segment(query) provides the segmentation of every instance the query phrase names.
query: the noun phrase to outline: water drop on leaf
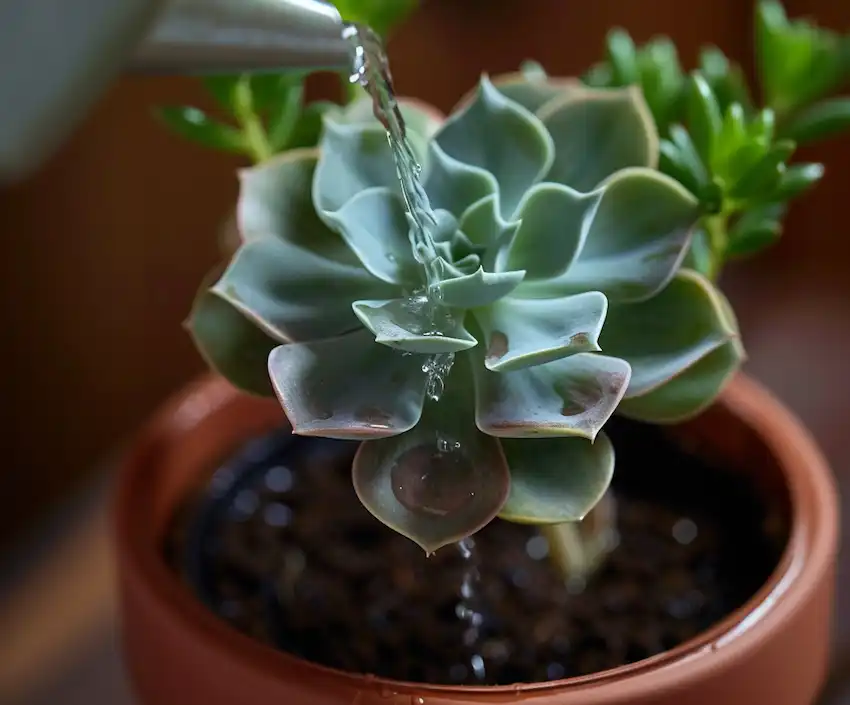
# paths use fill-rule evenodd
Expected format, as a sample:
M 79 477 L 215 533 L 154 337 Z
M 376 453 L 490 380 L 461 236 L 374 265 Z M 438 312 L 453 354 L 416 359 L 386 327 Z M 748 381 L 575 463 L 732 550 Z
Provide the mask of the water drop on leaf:
M 410 449 L 400 455 L 391 471 L 391 479 L 394 495 L 405 508 L 414 513 L 435 516 L 445 516 L 462 510 L 471 503 L 481 479 L 479 470 L 459 449 L 455 449 L 454 442 L 440 438 L 436 446 L 422 445 Z

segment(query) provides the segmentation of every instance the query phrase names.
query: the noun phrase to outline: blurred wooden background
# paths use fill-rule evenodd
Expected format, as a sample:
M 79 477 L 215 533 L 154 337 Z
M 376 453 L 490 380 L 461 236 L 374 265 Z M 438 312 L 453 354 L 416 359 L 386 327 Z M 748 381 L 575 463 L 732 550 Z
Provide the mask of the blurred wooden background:
M 236 160 L 192 146 L 165 132 L 150 118 L 153 106 L 178 102 L 204 104 L 205 99 L 194 80 L 126 78 L 115 85 L 55 159 L 33 181 L 0 193 L 0 229 L 7 247 L 0 277 L 0 317 L 4 322 L 2 353 L 4 496 L 9 498 L 0 517 L 0 548 L 80 485 L 102 454 L 122 441 L 165 396 L 203 367 L 181 325 L 200 278 L 217 259 L 217 231 L 234 202 Z M 711 41 L 750 66 L 753 3 L 741 0 L 654 0 L 649 4 L 632 0 L 428 0 L 418 16 L 393 38 L 391 53 L 398 89 L 448 109 L 484 69 L 492 73 L 514 69 L 525 57 L 539 59 L 552 73 L 579 73 L 602 56 L 605 32 L 613 25 L 625 26 L 640 42 L 659 32 L 674 36 L 686 65 L 693 66 L 698 46 Z M 804 405 L 813 393 L 835 396 L 843 418 L 834 420 L 840 429 L 850 405 L 840 391 L 848 387 L 844 377 L 834 377 L 821 388 L 804 369 L 789 377 L 783 365 L 800 364 L 785 352 L 802 349 L 804 361 L 829 353 L 805 326 L 816 313 L 830 310 L 822 327 L 843 336 L 840 305 L 850 291 L 850 278 L 844 274 L 848 249 L 843 200 L 850 171 L 850 139 L 808 152 L 828 165 L 827 177 L 815 194 L 796 205 L 785 240 L 765 258 L 738 268 L 728 280 L 751 344 L 754 371 L 791 385 Z M 844 0 L 785 0 L 790 14 L 814 14 L 825 25 L 850 28 L 850 8 Z M 818 429 L 831 454 L 840 454 L 838 434 L 834 448 Z

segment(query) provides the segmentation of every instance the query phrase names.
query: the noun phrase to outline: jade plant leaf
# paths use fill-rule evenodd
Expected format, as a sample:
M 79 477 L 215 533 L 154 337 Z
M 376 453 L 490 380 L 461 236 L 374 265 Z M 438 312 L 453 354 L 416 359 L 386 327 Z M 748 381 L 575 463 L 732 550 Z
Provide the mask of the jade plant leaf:
M 511 372 L 492 372 L 482 364 L 475 365 L 476 393 L 476 421 L 479 428 L 487 434 L 507 438 L 528 438 L 536 436 L 580 436 L 592 440 L 615 410 L 627 389 L 631 372 L 629 364 L 621 359 L 593 353 L 578 353 L 552 362 Z
M 353 304 L 354 313 L 375 336 L 375 341 L 388 347 L 412 353 L 433 354 L 458 352 L 476 346 L 478 341 L 463 327 L 462 319 L 451 319 L 437 331 L 427 325 L 429 321 L 411 305 L 411 300 L 406 298 L 380 301 L 358 301 Z
M 602 350 L 630 362 L 632 373 L 627 398 L 640 397 L 664 385 L 737 336 L 737 332 L 728 319 L 721 297 L 706 278 L 690 270 L 681 270 L 664 290 L 651 299 L 644 302 L 611 306 L 601 340 Z
M 510 491 L 510 476 L 500 441 L 482 433 L 475 427 L 470 376 L 467 364 L 462 359 L 451 377 L 441 403 L 427 405 L 420 422 L 411 432 L 387 439 L 371 441 L 362 444 L 355 458 L 352 471 L 354 487 L 361 502 L 380 521 L 420 545 L 428 554 L 470 535 L 491 521 L 501 510 Z
M 511 472 L 511 492 L 499 515 L 504 520 L 527 524 L 550 524 L 579 521 L 599 502 L 609 486 L 613 476 L 615 456 L 612 444 L 604 433 L 599 433 L 593 442 L 583 438 L 550 438 L 531 441 L 504 439 L 502 444 Z
M 484 331 L 486 351 L 485 362 L 487 369 L 498 372 L 507 372 L 531 366 L 542 365 L 579 352 L 599 351 L 598 338 L 604 322 L 608 305 L 606 297 L 599 292 L 587 292 L 566 297 L 547 299 L 525 299 L 508 297 L 487 308 L 475 311 L 476 320 Z
M 433 139 L 447 155 L 460 162 L 490 172 L 498 183 L 500 211 L 505 218 L 513 213 L 526 191 L 548 172 L 554 156 L 552 138 L 534 115 L 498 92 L 486 78 L 482 78 L 475 100 L 445 121 Z
M 540 117 L 553 139 L 556 155 L 546 179 L 586 192 L 593 190 L 599 183 L 618 170 L 630 167 L 655 167 L 658 159 L 658 135 L 651 115 L 638 88 L 629 87 L 621 89 L 572 91 L 559 100 L 548 102 L 540 112 Z
M 268 370 L 275 391 L 293 428 L 297 435 L 356 440 L 387 437 L 405 433 L 416 425 L 421 415 L 425 392 L 426 378 L 422 370 L 421 357 L 406 356 L 387 347 L 377 345 L 368 331 L 361 330 L 339 337 L 305 343 L 292 343 L 274 348 L 268 359 Z

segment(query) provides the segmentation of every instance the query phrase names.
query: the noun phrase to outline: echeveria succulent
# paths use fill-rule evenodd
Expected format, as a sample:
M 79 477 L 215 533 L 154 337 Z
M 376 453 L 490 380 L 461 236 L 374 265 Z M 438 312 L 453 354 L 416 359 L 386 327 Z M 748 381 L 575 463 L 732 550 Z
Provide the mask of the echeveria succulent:
M 431 551 L 474 532 L 496 516 L 517 522 L 549 524 L 580 520 L 605 493 L 613 473 L 614 451 L 601 429 L 615 410 L 637 419 L 669 423 L 695 414 L 710 403 L 744 356 L 729 304 L 703 276 L 680 267 L 700 212 L 697 200 L 675 180 L 657 171 L 659 139 L 638 88 L 590 89 L 574 81 L 550 79 L 533 67 L 524 73 L 487 79 L 444 120 L 432 109 L 407 100 L 402 109 L 437 221 L 432 233 L 439 258 L 442 325 L 428 327 L 419 310 L 424 270 L 413 258 L 405 209 L 385 134 L 366 99 L 326 113 L 321 148 L 292 151 L 242 173 L 238 219 L 243 243 L 221 276 L 201 292 L 189 323 L 208 362 L 242 389 L 259 394 L 277 393 L 296 434 L 363 441 L 354 463 L 353 480 L 361 501 L 378 519 Z M 427 364 L 433 354 L 457 355 L 440 402 L 426 399 Z

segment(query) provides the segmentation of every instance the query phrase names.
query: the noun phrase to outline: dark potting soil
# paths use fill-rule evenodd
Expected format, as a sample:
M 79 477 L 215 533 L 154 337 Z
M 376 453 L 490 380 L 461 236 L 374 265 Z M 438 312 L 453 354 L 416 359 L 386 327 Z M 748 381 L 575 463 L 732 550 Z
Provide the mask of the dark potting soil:
M 350 482 L 350 464 L 356 444 L 294 437 L 284 431 L 253 441 L 216 472 L 207 486 L 176 518 L 166 547 L 169 560 L 212 611 L 249 636 L 312 661 L 345 670 L 408 681 L 453 684 L 507 684 L 545 681 L 590 673 L 634 662 L 668 650 L 704 631 L 746 601 L 761 587 L 777 564 L 788 530 L 770 516 L 744 475 L 709 466 L 672 446 L 656 429 L 614 419 L 608 426 L 618 451 L 613 491 L 617 500 L 619 544 L 583 590 L 567 587 L 545 555 L 545 544 L 533 528 L 495 521 L 475 536 L 472 563 L 451 546 L 428 558 L 416 545 L 380 524 L 359 504 Z M 467 646 L 469 622 L 457 617 L 460 604 L 481 613 L 478 638 Z M 476 565 L 479 573 L 472 600 L 464 602 L 460 587 Z

